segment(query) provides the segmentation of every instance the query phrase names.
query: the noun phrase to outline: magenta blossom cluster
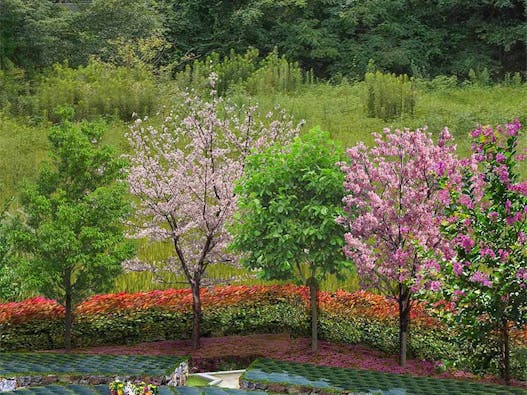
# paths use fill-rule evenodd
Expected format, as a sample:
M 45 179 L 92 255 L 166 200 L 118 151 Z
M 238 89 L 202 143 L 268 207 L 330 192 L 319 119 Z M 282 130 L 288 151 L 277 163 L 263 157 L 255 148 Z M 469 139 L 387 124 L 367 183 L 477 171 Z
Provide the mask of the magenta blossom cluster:
M 439 194 L 441 201 L 452 208 L 447 227 L 452 235 L 451 270 L 456 277 L 466 276 L 466 281 L 488 288 L 494 283 L 493 278 L 501 278 L 503 270 L 502 265 L 506 265 L 510 270 L 512 262 L 524 262 L 523 246 L 527 240 L 526 220 L 527 216 L 527 182 L 519 180 L 514 164 L 523 159 L 523 155 L 515 155 L 517 148 L 517 140 L 521 127 L 520 121 L 516 121 L 494 129 L 490 127 L 479 127 L 470 134 L 474 139 L 472 146 L 473 153 L 470 159 L 463 161 L 462 171 L 465 175 L 464 183 L 447 182 L 444 189 Z M 525 287 L 522 266 L 515 269 L 515 278 L 520 282 L 520 287 Z M 467 261 L 479 262 L 469 270 L 463 270 L 467 267 L 459 263 L 459 253 Z M 465 191 L 471 191 L 470 195 Z
M 447 129 L 442 131 L 436 144 L 429 133 L 422 130 L 386 130 L 381 134 L 374 134 L 375 146 L 369 150 L 362 142 L 348 150 L 349 163 L 340 165 L 346 175 L 345 187 L 349 194 L 344 198 L 345 209 L 351 215 L 338 220 L 347 227 L 345 253 L 356 263 L 359 276 L 366 285 L 388 288 L 388 293 L 393 293 L 392 282 L 406 284 L 415 291 L 423 287 L 436 290 L 441 286 L 437 281 L 429 282 L 430 274 L 441 271 L 438 263 L 428 260 L 423 260 L 419 250 L 424 249 L 440 250 L 444 248 L 439 231 L 438 216 L 444 206 L 446 195 L 441 196 L 438 179 L 445 176 L 456 177 L 457 162 L 454 145 L 449 144 L 451 137 Z

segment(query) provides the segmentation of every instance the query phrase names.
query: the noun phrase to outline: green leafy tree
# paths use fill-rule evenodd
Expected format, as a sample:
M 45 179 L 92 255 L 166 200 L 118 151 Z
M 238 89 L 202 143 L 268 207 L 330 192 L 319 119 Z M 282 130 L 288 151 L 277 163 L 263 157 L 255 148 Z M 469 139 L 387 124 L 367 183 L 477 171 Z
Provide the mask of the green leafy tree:
M 14 231 L 16 247 L 20 261 L 18 266 L 35 282 L 37 289 L 47 297 L 54 298 L 65 307 L 65 349 L 71 349 L 72 314 L 77 303 L 87 295 L 108 290 L 111 286 L 116 275 L 121 272 L 121 262 L 133 256 L 133 245 L 124 238 L 123 221 L 130 212 L 130 204 L 125 200 L 126 186 L 122 181 L 124 161 L 117 158 L 112 148 L 101 144 L 104 127 L 104 123 L 89 123 L 73 124 L 66 121 L 61 125 L 52 129 L 49 135 L 52 163 L 43 166 L 36 182 L 26 186 L 21 198 L 24 217 Z
M 340 160 L 341 148 L 331 141 L 328 134 L 316 128 L 305 135 L 296 139 L 281 151 L 275 148 L 250 156 L 245 168 L 245 174 L 239 182 L 236 190 L 239 208 L 231 227 L 234 240 L 230 247 L 243 254 L 242 261 L 246 267 L 260 270 L 264 279 L 283 279 L 301 281 L 309 285 L 310 291 L 312 330 L 312 350 L 317 351 L 318 314 L 317 297 L 318 282 L 328 273 L 338 273 L 350 264 L 345 261 L 342 248 L 343 244 L 340 226 L 336 222 L 336 218 L 343 213 L 342 200 L 344 192 L 343 176 L 335 164 Z
M 80 5 L 77 11 L 73 13 L 70 29 L 72 36 L 70 41 L 73 45 L 69 57 L 71 65 L 86 64 L 90 56 L 95 56 L 104 61 L 114 61 L 117 53 L 121 52 L 126 46 L 141 46 L 145 47 L 161 45 L 153 42 L 162 33 L 162 17 L 157 11 L 152 2 L 140 0 L 94 0 Z M 145 57 L 144 61 L 156 63 L 145 52 L 140 55 Z
M 331 4 L 331 0 L 314 0 L 306 1 L 288 0 L 278 1 L 256 0 L 229 1 L 223 0 L 188 0 L 175 2 L 171 0 L 158 0 L 159 7 L 165 16 L 166 37 L 176 50 L 174 56 L 184 60 L 204 57 L 212 52 L 216 52 L 223 56 L 229 55 L 231 49 L 239 53 L 244 53 L 251 47 L 258 49 L 263 57 L 276 48 L 290 60 L 299 62 L 301 66 L 307 70 L 312 68 L 322 75 L 333 60 L 339 55 L 336 45 L 338 38 L 328 26 L 329 14 L 338 12 L 340 5 Z
M 0 68 L 4 68 L 11 62 L 20 67 L 31 69 L 50 65 L 54 62 L 62 61 L 67 52 L 67 42 L 72 33 L 69 17 L 71 13 L 65 8 L 49 0 L 32 1 L 28 0 L 0 0 Z

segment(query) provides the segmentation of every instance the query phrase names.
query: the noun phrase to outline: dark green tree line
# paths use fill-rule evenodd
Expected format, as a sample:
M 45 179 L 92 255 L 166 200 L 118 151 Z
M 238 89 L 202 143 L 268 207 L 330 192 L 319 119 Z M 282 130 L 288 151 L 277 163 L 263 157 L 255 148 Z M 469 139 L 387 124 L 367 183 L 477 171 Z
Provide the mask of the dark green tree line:
M 313 69 L 319 77 L 327 78 L 341 75 L 361 79 L 371 58 L 384 71 L 430 76 L 454 74 L 466 78 L 470 69 L 480 72 L 486 67 L 493 78 L 499 79 L 507 72 L 526 72 L 527 13 L 525 2 L 520 0 L 483 0 L 479 1 L 457 0 L 434 1 L 426 0 L 374 0 L 356 1 L 332 0 L 243 0 L 234 2 L 225 0 L 119 0 L 82 2 L 73 0 L 67 5 L 55 1 L 0 0 L 0 66 L 9 61 L 22 68 L 39 68 L 66 61 L 73 66 L 85 64 L 90 56 L 97 56 L 103 60 L 112 59 L 123 42 L 136 42 L 153 36 L 164 38 L 171 48 L 162 53 L 164 65 L 181 65 L 190 59 L 203 58 L 214 52 L 227 57 L 232 49 L 237 53 L 244 53 L 251 47 L 258 49 L 263 57 L 275 48 L 291 61 L 298 61 L 304 69 Z

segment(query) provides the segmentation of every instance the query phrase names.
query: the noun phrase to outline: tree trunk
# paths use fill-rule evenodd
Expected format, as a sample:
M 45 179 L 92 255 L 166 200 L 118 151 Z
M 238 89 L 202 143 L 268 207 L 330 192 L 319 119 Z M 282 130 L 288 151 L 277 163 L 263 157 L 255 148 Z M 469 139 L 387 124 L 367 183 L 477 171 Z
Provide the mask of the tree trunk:
M 318 297 L 317 299 L 318 291 L 317 281 L 315 277 L 310 277 L 307 281 L 310 291 L 311 320 L 311 341 L 312 351 L 316 353 L 318 350 Z
M 64 346 L 67 352 L 71 351 L 71 340 L 72 318 L 72 296 L 71 281 L 70 274 L 66 273 L 64 285 L 65 285 L 65 321 L 64 342 Z
M 408 334 L 410 319 L 410 311 L 411 307 L 410 298 L 410 292 L 405 286 L 401 285 L 399 287 L 399 296 L 398 300 L 399 308 L 399 345 L 400 349 L 399 354 L 399 363 L 401 367 L 405 367 L 407 359 L 408 338 Z
M 501 351 L 502 377 L 507 385 L 510 385 L 510 351 L 509 332 L 508 321 L 504 318 L 501 323 L 502 340 Z
M 200 293 L 200 278 L 195 278 L 191 283 L 192 296 L 193 300 L 193 312 L 192 335 L 192 346 L 193 350 L 199 349 L 200 345 L 201 324 L 202 312 Z

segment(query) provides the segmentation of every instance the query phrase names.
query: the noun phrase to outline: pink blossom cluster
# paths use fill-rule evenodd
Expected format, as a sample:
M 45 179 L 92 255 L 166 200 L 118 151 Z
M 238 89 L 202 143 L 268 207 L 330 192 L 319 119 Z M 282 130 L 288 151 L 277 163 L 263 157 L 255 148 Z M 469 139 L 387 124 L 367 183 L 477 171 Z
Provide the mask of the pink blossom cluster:
M 237 198 L 234 192 L 234 185 L 244 171 L 245 158 L 253 151 L 272 145 L 276 141 L 288 141 L 298 134 L 301 124 L 294 126 L 291 119 L 282 111 L 278 111 L 278 116 L 269 115 L 261 122 L 257 115 L 257 106 L 234 106 L 212 93 L 213 97 L 210 101 L 188 94 L 184 95 L 182 104 L 168 115 L 160 127 L 156 127 L 146 119 L 138 119 L 131 127 L 127 137 L 132 150 L 128 180 L 130 191 L 136 198 L 136 211 L 141 222 L 131 224 L 133 231 L 130 236 L 138 238 L 148 237 L 152 240 L 171 240 L 175 248 L 175 260 L 168 269 L 183 265 L 184 274 L 189 278 L 195 273 L 201 274 L 209 262 L 232 262 L 233 258 L 224 249 L 231 240 L 224 225 L 231 217 L 236 207 Z
M 527 240 L 525 229 L 527 221 L 527 205 L 519 203 L 527 194 L 527 182 L 517 182 L 516 177 L 511 174 L 511 160 L 518 160 L 518 155 L 513 157 L 517 144 L 516 139 L 521 128 L 520 122 L 516 120 L 511 123 L 494 129 L 490 127 L 480 127 L 471 133 L 475 141 L 472 145 L 474 153 L 470 160 L 466 160 L 461 163 L 469 177 L 472 194 L 468 195 L 463 188 L 463 183 L 451 183 L 439 193 L 442 202 L 448 205 L 453 203 L 458 204 L 470 212 L 480 212 L 488 219 L 489 224 L 478 230 L 469 218 L 461 219 L 459 211 L 455 217 L 450 217 L 449 222 L 456 225 L 457 234 L 453 239 L 453 245 L 479 263 L 470 270 L 464 270 L 469 267 L 459 262 L 456 258 L 450 259 L 453 273 L 458 277 L 465 274 L 470 282 L 490 288 L 493 283 L 488 276 L 496 266 L 510 262 L 511 254 L 517 254 Z M 501 184 L 503 200 L 499 201 L 497 196 L 489 195 L 489 189 L 493 183 Z M 502 240 L 496 239 L 496 235 L 507 238 Z M 517 276 L 523 279 L 521 270 Z M 477 270 L 481 266 L 484 270 Z M 481 259 L 475 259 L 478 255 Z
M 471 276 L 469 280 L 470 281 L 475 283 L 479 283 L 484 286 L 489 288 L 492 287 L 492 281 L 489 280 L 489 275 L 486 273 L 479 271 L 475 271 Z
M 345 209 L 350 215 L 338 221 L 347 227 L 345 253 L 356 263 L 360 279 L 370 285 L 391 287 L 390 282 L 407 283 L 415 289 L 422 287 L 439 290 L 440 282 L 426 280 L 431 274 L 440 272 L 439 264 L 432 260 L 422 261 L 419 251 L 423 249 L 440 250 L 443 246 L 439 231 L 438 214 L 449 200 L 449 195 L 441 192 L 438 183 L 439 178 L 450 176 L 457 182 L 459 177 L 456 172 L 458 162 L 455 155 L 455 146 L 450 144 L 451 136 L 447 129 L 442 131 L 436 144 L 429 133 L 421 130 L 386 130 L 381 134 L 374 134 L 375 146 L 369 150 L 362 142 L 347 150 L 350 163 L 341 163 L 341 169 L 346 173 L 345 187 L 349 194 L 344 198 Z M 466 205 L 473 204 L 467 200 Z

